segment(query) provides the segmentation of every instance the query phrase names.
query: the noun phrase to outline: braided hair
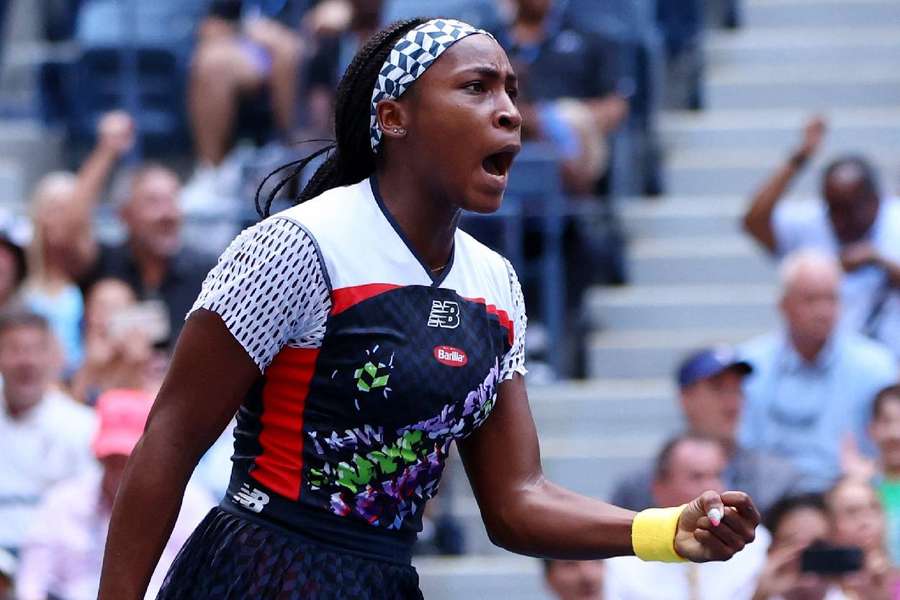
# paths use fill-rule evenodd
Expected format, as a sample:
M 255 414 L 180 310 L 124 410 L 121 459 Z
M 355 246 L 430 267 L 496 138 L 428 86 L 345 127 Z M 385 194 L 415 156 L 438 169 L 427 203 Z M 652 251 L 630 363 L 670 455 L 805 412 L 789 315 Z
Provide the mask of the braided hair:
M 328 155 L 324 163 L 317 169 L 296 200 L 297 205 L 330 189 L 359 182 L 375 172 L 375 156 L 370 144 L 370 104 L 377 77 L 390 52 L 398 40 L 412 29 L 426 22 L 423 17 L 396 22 L 372 36 L 356 54 L 343 76 L 337 88 L 335 103 L 335 141 L 299 160 L 285 164 L 266 176 L 258 187 L 256 195 L 256 208 L 262 217 L 269 216 L 273 201 L 281 189 L 294 180 L 312 160 L 324 154 Z M 277 174 L 291 170 L 268 194 L 264 202 L 260 201 L 261 192 L 267 181 Z

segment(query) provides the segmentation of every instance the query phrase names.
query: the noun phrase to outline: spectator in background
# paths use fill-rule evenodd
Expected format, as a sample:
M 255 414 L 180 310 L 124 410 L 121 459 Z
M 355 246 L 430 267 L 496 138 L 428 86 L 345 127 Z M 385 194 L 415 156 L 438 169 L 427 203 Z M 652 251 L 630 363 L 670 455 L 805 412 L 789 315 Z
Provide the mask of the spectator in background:
M 586 561 L 542 559 L 545 584 L 553 596 L 559 600 L 603 600 L 604 562 L 599 560 Z
M 704 25 L 703 3 L 698 0 L 681 0 L 677 2 L 656 1 L 656 20 L 665 45 L 667 64 L 666 93 L 670 108 L 698 110 L 703 108 L 703 50 L 702 46 Z
M 878 493 L 885 513 L 886 529 L 886 542 L 892 564 L 896 566 L 900 565 L 900 385 L 895 384 L 880 390 L 875 397 L 872 409 L 872 419 L 869 426 L 869 432 L 878 450 L 877 460 L 862 455 L 852 446 L 848 445 L 844 450 L 842 464 L 845 477 L 871 482 Z
M 306 86 L 308 91 L 307 105 L 309 113 L 307 125 L 312 137 L 331 137 L 333 128 L 331 120 L 335 93 L 340 79 L 360 45 L 380 28 L 383 0 L 325 0 L 311 11 L 307 19 L 307 27 L 318 40 L 317 48 L 308 65 Z
M 699 350 L 684 359 L 677 372 L 680 400 L 689 433 L 716 439 L 721 443 L 728 456 L 728 463 L 722 475 L 726 488 L 745 491 L 752 497 L 763 516 L 773 503 L 794 488 L 797 483 L 797 473 L 790 464 L 766 451 L 746 449 L 737 443 L 737 429 L 744 402 L 742 381 L 753 370 L 748 363 L 740 360 L 732 349 L 726 346 Z M 611 500 L 614 504 L 638 511 L 654 506 L 653 491 L 653 467 L 649 465 L 622 480 L 614 491 Z
M 882 194 L 879 188 L 876 171 L 864 157 L 844 156 L 833 161 L 825 169 L 822 176 L 822 203 L 783 202 L 782 198 L 791 183 L 815 154 L 825 133 L 825 121 L 816 117 L 807 124 L 803 143 L 756 193 L 744 217 L 744 229 L 770 252 L 780 257 L 801 248 L 815 248 L 840 258 L 844 273 L 841 291 L 845 311 L 843 321 L 845 326 L 886 343 L 896 356 L 900 356 L 900 200 Z
M 22 301 L 28 309 L 46 317 L 64 352 L 66 374 L 70 375 L 80 365 L 82 346 L 80 326 L 83 312 L 83 300 L 81 291 L 74 282 L 74 271 L 90 252 L 90 224 L 97 199 L 100 195 L 108 173 L 116 163 L 130 148 L 133 142 L 133 125 L 126 113 L 112 112 L 103 117 L 98 126 L 98 143 L 77 173 L 55 172 L 44 176 L 36 186 L 31 199 L 33 234 L 28 249 L 28 277 L 22 288 Z
M 0 315 L 0 375 L 2 379 L 2 404 L 0 408 L 0 495 L 0 548 L 15 550 L 19 545 L 26 530 L 30 525 L 35 508 L 46 490 L 57 481 L 77 473 L 90 463 L 89 444 L 95 425 L 93 413 L 51 387 L 54 353 L 52 334 L 45 318 L 32 313 L 17 312 Z
M 126 229 L 126 241 L 116 246 L 102 245 L 91 235 L 88 253 L 79 270 L 79 282 L 84 290 L 100 279 L 110 277 L 120 279 L 128 283 L 136 293 L 139 300 L 162 299 L 168 312 L 167 316 L 170 326 L 170 344 L 174 342 L 182 327 L 184 318 L 199 293 L 201 284 L 215 260 L 183 245 L 182 232 L 182 215 L 179 198 L 181 188 L 178 176 L 170 169 L 160 164 L 148 163 L 127 174 L 119 183 L 119 212 Z
M 54 172 L 44 176 L 37 185 L 31 199 L 33 238 L 29 248 L 29 277 L 23 288 L 23 301 L 29 309 L 47 318 L 55 335 L 62 347 L 66 370 L 70 374 L 80 365 L 82 354 L 81 323 L 83 312 L 83 300 L 81 291 L 72 279 L 68 270 L 71 249 L 76 241 L 72 237 L 78 233 L 78 227 L 74 226 L 78 219 L 79 185 L 77 175 L 65 172 Z
M 276 128 L 283 137 L 288 137 L 295 125 L 299 76 L 303 49 L 302 40 L 296 32 L 275 20 L 247 10 L 247 2 L 243 0 L 213 0 L 206 17 L 200 24 L 197 44 L 191 64 L 188 100 L 190 119 L 200 166 L 192 183 L 218 176 L 216 168 L 221 165 L 232 146 L 239 106 L 242 100 L 258 101 L 261 90 L 268 89 Z
M 773 507 L 764 523 L 771 534 L 772 540 L 765 565 L 752 600 L 849 600 L 834 581 L 821 575 L 801 570 L 801 558 L 803 551 L 815 544 L 819 544 L 828 539 L 831 527 L 823 496 L 815 494 L 782 497 Z
M 781 546 L 792 545 L 806 547 L 818 542 L 824 541 L 828 537 L 830 530 L 830 523 L 826 509 L 824 496 L 816 493 L 807 493 L 786 496 L 778 500 L 772 507 L 764 523 L 772 537 L 771 550 Z
M 694 563 L 675 563 L 645 562 L 635 557 L 621 557 L 606 560 L 605 597 L 612 599 L 639 598 L 643 600 L 750 600 L 764 562 L 770 536 L 763 527 L 757 527 L 756 540 L 726 562 Z M 660 452 L 657 458 L 653 484 L 654 504 L 662 507 L 677 506 L 690 502 L 708 489 L 722 493 L 725 489 L 722 478 L 727 462 L 727 455 L 717 440 L 695 435 L 683 435 L 668 442 Z M 727 526 L 727 518 L 719 526 Z
M 562 225 L 562 248 L 565 264 L 566 300 L 565 345 L 551 350 L 563 354 L 567 373 L 583 377 L 586 338 L 581 308 L 584 291 L 594 283 L 621 283 L 626 279 L 623 257 L 623 236 L 613 216 L 603 210 L 592 211 L 586 204 L 603 209 L 595 195 L 606 169 L 609 152 L 607 138 L 626 118 L 629 110 L 627 100 L 617 93 L 618 73 L 618 53 L 615 47 L 597 34 L 579 29 L 564 18 L 565 3 L 552 0 L 513 0 L 508 23 L 492 32 L 507 53 L 519 79 L 517 104 L 523 117 L 522 141 L 541 141 L 553 147 L 560 162 L 562 190 L 577 199 L 582 206 L 566 217 Z M 546 223 L 530 209 L 524 224 L 524 259 L 538 261 L 545 251 Z M 462 226 L 480 240 L 496 248 L 502 236 L 499 223 L 468 219 Z M 523 284 L 534 314 L 539 314 L 544 295 L 537 293 L 537 283 L 525 280 Z M 540 340 L 541 327 L 536 323 L 530 334 Z M 538 354 L 551 351 L 534 344 L 531 349 Z
M 581 31 L 564 23 L 554 0 L 514 0 L 514 20 L 503 30 L 496 32 L 496 37 L 507 52 L 520 80 L 520 109 L 523 113 L 523 139 L 546 139 L 558 146 L 563 158 L 563 176 L 568 192 L 579 195 L 593 193 L 601 176 L 605 173 L 608 151 L 606 139 L 623 121 L 628 113 L 628 102 L 616 92 L 617 80 L 616 51 L 613 46 L 595 34 Z
M 838 330 L 840 267 L 835 259 L 814 250 L 803 250 L 787 257 L 782 265 L 781 276 L 782 293 L 780 308 L 784 322 L 783 329 L 749 342 L 743 349 L 743 357 L 753 366 L 754 372 L 747 378 L 744 390 L 747 399 L 741 421 L 739 440 L 744 447 L 768 451 L 790 460 L 803 477 L 806 491 L 825 491 L 841 475 L 841 444 L 851 437 L 870 455 L 874 450 L 867 434 L 873 398 L 878 390 L 897 380 L 897 365 L 891 353 L 879 344 L 852 332 Z
M 17 593 L 20 600 L 44 600 L 48 598 L 96 598 L 98 591 L 104 546 L 113 502 L 129 456 L 141 435 L 152 404 L 152 397 L 143 392 L 132 390 L 112 390 L 102 395 L 97 404 L 99 425 L 91 447 L 98 464 L 79 476 L 60 483 L 48 491 L 39 508 L 21 550 L 21 558 L 17 576 Z M 188 485 L 175 527 L 151 581 L 147 597 L 155 597 L 167 570 L 181 546 L 212 505 L 212 500 L 203 492 Z
M 879 459 L 876 468 L 863 476 L 874 476 L 874 482 L 885 512 L 886 527 L 886 541 L 893 565 L 900 566 L 900 385 L 892 385 L 881 390 L 875 397 L 869 431 L 878 449 Z
M 199 287 L 215 260 L 183 244 L 182 234 L 181 183 L 176 173 L 164 165 L 153 163 L 140 165 L 123 174 L 115 186 L 114 194 L 126 232 L 125 242 L 115 245 L 100 244 L 93 229 L 93 215 L 110 175 L 120 159 L 133 146 L 134 122 L 125 112 L 113 111 L 103 116 L 98 125 L 98 143 L 79 170 L 76 183 L 77 191 L 72 200 L 65 228 L 70 233 L 58 254 L 67 258 L 66 268 L 83 292 L 99 279 L 110 277 L 121 279 L 131 286 L 139 300 L 158 299 L 163 301 L 167 309 L 172 343 L 176 339 L 188 310 L 199 292 Z
M 138 303 L 132 287 L 122 280 L 109 278 L 100 280 L 93 285 L 88 293 L 84 320 L 85 362 L 73 378 L 72 391 L 76 400 L 89 405 L 94 405 L 97 399 L 104 391 L 115 388 L 140 389 L 155 393 L 154 384 L 148 380 L 150 366 L 154 352 L 149 335 L 139 324 L 122 323 L 122 317 Z
M 0 232 L 0 310 L 9 310 L 20 304 L 20 289 L 27 276 L 27 263 L 24 249 L 14 238 L 11 232 L 4 228 Z
M 871 600 L 890 600 L 900 594 L 900 580 L 892 569 L 885 543 L 885 515 L 877 493 L 868 482 L 849 477 L 839 480 L 825 496 L 826 506 L 831 522 L 831 533 L 828 541 L 837 546 L 851 546 L 861 548 L 864 554 L 864 568 L 858 573 L 845 578 L 841 586 L 849 597 Z

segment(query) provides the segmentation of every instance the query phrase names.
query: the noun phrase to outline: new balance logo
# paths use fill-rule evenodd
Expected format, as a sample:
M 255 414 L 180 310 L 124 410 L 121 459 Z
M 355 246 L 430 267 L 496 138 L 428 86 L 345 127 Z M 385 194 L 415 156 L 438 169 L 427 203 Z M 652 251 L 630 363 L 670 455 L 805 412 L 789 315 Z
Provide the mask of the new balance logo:
M 454 329 L 458 327 L 460 323 L 460 311 L 458 303 L 453 301 L 447 301 L 433 300 L 432 305 L 427 324 L 428 327 L 437 327 L 441 328 Z
M 233 496 L 234 500 L 249 510 L 258 513 L 262 511 L 264 507 L 269 501 L 269 495 L 255 488 L 251 488 L 248 483 L 244 483 L 238 493 Z

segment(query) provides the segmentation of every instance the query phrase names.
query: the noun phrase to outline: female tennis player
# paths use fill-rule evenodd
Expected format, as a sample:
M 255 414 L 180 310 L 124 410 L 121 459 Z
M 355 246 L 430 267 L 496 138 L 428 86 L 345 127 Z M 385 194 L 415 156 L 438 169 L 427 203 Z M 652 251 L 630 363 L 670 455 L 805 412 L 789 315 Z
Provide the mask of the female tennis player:
M 563 489 L 544 478 L 524 381 L 525 310 L 517 277 L 507 261 L 455 227 L 463 209 L 487 214 L 500 206 L 511 163 L 520 147 L 521 117 L 516 106 L 516 77 L 503 50 L 488 34 L 456 20 L 415 20 L 397 23 L 375 35 L 357 54 L 338 87 L 335 118 L 336 146 L 300 195 L 300 203 L 242 232 L 209 275 L 186 324 L 142 440 L 134 452 L 114 507 L 103 568 L 101 600 L 140 599 L 177 515 L 183 489 L 199 457 L 238 411 L 233 472 L 226 498 L 204 519 L 171 568 L 158 598 L 343 598 L 382 599 L 422 598 L 410 556 L 425 504 L 435 493 L 451 445 L 456 440 L 491 540 L 512 551 L 542 557 L 585 559 L 634 554 L 649 560 L 725 560 L 752 540 L 759 517 L 750 498 L 741 492 L 707 493 L 683 507 L 633 513 Z

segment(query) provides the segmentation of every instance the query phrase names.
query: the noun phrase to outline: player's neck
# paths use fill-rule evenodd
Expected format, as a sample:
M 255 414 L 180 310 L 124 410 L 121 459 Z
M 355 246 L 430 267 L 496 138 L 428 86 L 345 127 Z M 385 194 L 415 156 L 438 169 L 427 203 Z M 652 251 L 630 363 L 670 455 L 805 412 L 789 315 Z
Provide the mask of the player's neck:
M 409 177 L 408 173 L 398 173 L 385 169 L 376 174 L 379 190 L 385 206 L 415 250 L 425 263 L 432 269 L 439 269 L 448 263 L 452 250 L 454 237 L 460 213 L 459 209 L 438 198 L 425 186 Z

